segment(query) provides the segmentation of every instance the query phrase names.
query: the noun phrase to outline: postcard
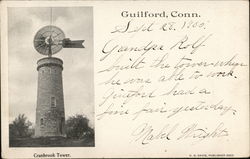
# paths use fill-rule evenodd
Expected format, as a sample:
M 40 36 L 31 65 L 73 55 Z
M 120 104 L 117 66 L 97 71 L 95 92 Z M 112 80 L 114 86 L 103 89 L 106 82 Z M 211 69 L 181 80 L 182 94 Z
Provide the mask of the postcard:
M 249 1 L 240 1 L 1 1 L 1 125 L 2 133 L 1 137 L 2 157 L 7 158 L 170 158 L 176 157 L 193 158 L 208 158 L 221 157 L 225 158 L 240 157 L 249 157 Z

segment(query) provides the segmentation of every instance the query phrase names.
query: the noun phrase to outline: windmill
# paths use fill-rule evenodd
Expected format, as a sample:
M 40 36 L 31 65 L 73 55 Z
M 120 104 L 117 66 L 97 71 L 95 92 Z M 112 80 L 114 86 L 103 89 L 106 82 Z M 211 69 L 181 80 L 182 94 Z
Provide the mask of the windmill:
M 37 61 L 38 80 L 37 99 L 36 114 L 35 137 L 48 136 L 65 136 L 65 117 L 64 104 L 63 85 L 62 78 L 63 62 L 61 59 L 51 56 L 57 53 L 64 48 L 84 48 L 83 44 L 84 40 L 78 40 L 72 41 L 68 38 L 65 38 L 64 32 L 58 27 L 52 25 L 52 9 L 51 7 L 50 21 L 50 25 L 42 27 L 36 34 L 33 42 L 35 50 L 39 53 L 48 57 L 46 57 L 41 59 Z
M 40 29 L 36 34 L 34 38 L 34 46 L 37 52 L 38 52 L 43 55 L 47 55 L 50 57 L 54 54 L 58 53 L 62 48 L 83 48 L 85 47 L 81 44 L 85 41 L 83 40 L 78 40 L 72 41 L 68 38 L 65 38 L 65 35 L 63 31 L 59 28 L 55 26 L 49 25 Z

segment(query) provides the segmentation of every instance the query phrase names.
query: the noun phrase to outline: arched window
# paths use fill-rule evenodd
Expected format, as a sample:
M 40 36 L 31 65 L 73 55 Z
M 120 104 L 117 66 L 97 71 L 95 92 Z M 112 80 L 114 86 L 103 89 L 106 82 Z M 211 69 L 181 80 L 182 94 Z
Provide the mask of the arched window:
M 56 107 L 56 98 L 55 97 L 51 97 L 51 107 Z
M 42 117 L 40 120 L 40 125 L 43 126 L 44 125 L 44 121 Z

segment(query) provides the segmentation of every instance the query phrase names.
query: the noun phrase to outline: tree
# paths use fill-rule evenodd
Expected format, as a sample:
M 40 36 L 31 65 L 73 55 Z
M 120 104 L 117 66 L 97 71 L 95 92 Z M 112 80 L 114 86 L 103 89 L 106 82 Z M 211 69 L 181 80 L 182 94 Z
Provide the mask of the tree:
M 89 119 L 83 115 L 76 115 L 68 118 L 66 122 L 66 131 L 67 137 L 71 138 L 75 138 L 79 139 L 85 137 L 94 138 L 94 130 L 90 127 L 89 126 Z
M 30 121 L 28 121 L 26 116 L 24 115 L 26 114 L 19 114 L 17 118 L 15 118 L 15 120 L 10 124 L 9 125 L 9 131 L 10 137 L 27 137 L 32 135 L 29 130 L 29 127 L 32 125 Z

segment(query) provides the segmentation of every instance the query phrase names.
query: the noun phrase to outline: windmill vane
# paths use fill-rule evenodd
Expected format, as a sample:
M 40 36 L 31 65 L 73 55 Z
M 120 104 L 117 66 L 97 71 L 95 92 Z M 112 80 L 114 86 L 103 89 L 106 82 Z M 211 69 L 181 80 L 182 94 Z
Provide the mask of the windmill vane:
M 68 38 L 65 38 L 65 35 L 63 31 L 58 27 L 51 25 L 47 25 L 49 26 L 42 27 L 36 34 L 34 38 L 34 46 L 37 52 L 38 52 L 43 55 L 47 55 L 50 57 L 54 54 L 58 53 L 62 48 L 84 48 L 83 44 L 84 40 L 75 40 L 73 41 Z

